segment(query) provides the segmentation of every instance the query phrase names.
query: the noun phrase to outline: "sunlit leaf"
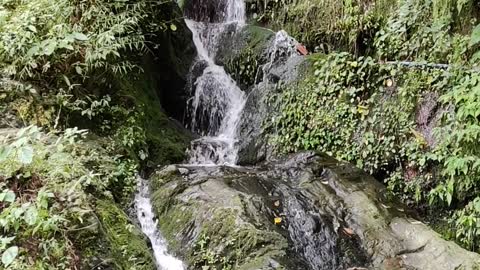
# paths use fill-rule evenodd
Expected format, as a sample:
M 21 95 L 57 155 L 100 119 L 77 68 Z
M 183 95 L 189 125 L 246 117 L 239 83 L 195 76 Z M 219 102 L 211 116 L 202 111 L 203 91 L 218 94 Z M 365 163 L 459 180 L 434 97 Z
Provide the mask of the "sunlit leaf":
M 473 46 L 479 43 L 480 41 L 480 24 L 473 29 L 470 40 L 470 42 L 469 46 Z
M 12 203 L 14 202 L 16 197 L 14 192 L 10 190 L 6 190 L 1 193 L 0 194 L 0 202 L 7 202 Z
M 18 159 L 22 164 L 26 164 L 26 165 L 31 163 L 33 159 L 33 148 L 30 146 L 28 145 L 21 148 L 18 155 Z
M 75 39 L 79 41 L 86 41 L 90 39 L 85 35 L 86 34 L 76 32 L 71 35 L 75 38 L 73 39 Z
M 31 205 L 27 210 L 25 214 L 24 215 L 24 219 L 27 224 L 30 225 L 30 226 L 35 224 L 37 220 L 38 214 L 38 212 L 35 206 L 33 205 Z
M 2 256 L 2 262 L 4 265 L 5 266 L 9 266 L 14 261 L 18 254 L 18 248 L 17 246 L 13 246 L 4 251 L 4 252 Z

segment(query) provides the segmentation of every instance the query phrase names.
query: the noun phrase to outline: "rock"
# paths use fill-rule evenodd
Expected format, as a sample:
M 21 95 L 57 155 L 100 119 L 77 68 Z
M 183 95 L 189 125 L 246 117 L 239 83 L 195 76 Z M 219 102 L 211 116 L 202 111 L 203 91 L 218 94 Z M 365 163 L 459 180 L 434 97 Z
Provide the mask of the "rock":
M 478 269 L 479 263 L 478 253 L 467 252 L 454 243 L 443 239 L 440 235 L 433 231 L 424 224 L 412 222 L 406 219 L 394 218 L 390 224 L 390 227 L 397 238 L 402 239 L 405 249 L 400 256 L 405 265 L 413 265 L 417 268 L 426 270 L 447 269 Z
M 195 21 L 201 22 L 216 23 L 223 22 L 226 11 L 227 6 L 225 1 L 217 0 L 198 0 L 194 1 L 188 0 L 184 0 L 182 5 L 184 13 L 186 17 Z
M 301 79 L 302 69 L 306 67 L 306 58 L 298 55 L 297 51 L 299 43 L 284 31 L 274 32 L 268 29 L 256 26 L 246 25 L 232 36 L 222 37 L 215 61 L 220 65 L 225 66 L 226 70 L 235 80 L 241 89 L 248 94 L 247 100 L 240 123 L 237 136 L 242 139 L 239 143 L 239 158 L 237 163 L 243 165 L 250 165 L 266 159 L 271 153 L 263 133 L 263 126 L 265 118 L 271 114 L 271 106 L 267 103 L 267 98 L 280 91 L 287 85 Z
M 187 175 L 189 172 L 189 170 L 185 168 L 179 168 L 178 171 L 183 175 Z
M 92 239 L 89 241 L 97 241 L 91 243 L 87 246 L 87 250 L 83 250 L 85 257 L 91 256 L 90 253 L 100 255 L 104 258 L 97 259 L 102 262 L 81 268 L 83 269 L 93 269 L 93 265 L 101 266 L 104 263 L 112 264 L 112 268 L 148 270 L 155 269 L 155 260 L 152 254 L 151 245 L 147 238 L 143 234 L 139 228 L 132 224 L 129 218 L 124 211 L 119 208 L 113 201 L 105 200 L 97 200 L 95 213 L 98 218 L 100 229 L 96 237 L 89 236 L 84 239 Z M 113 263 L 108 260 L 114 258 Z M 106 267 L 100 269 L 111 269 Z
M 153 55 L 147 55 L 142 61 L 142 68 L 148 76 L 147 80 L 155 89 L 160 103 L 168 115 L 182 122 L 185 114 L 186 102 L 190 94 L 187 87 L 189 80 L 190 69 L 193 64 L 197 54 L 193 41 L 192 34 L 183 20 L 175 20 L 176 31 L 162 31 L 151 36 L 152 38 L 148 44 L 155 44 L 149 48 Z M 183 18 L 182 12 L 175 2 L 167 2 L 162 5 L 162 15 L 168 18 Z
M 383 195 L 386 190 L 376 180 L 352 166 L 312 152 L 307 152 L 265 163 L 255 168 L 214 166 L 206 167 L 176 166 L 176 170 L 169 169 L 167 173 L 158 173 L 151 179 L 154 207 L 159 217 L 159 225 L 174 252 L 183 258 L 194 269 L 204 266 L 219 266 L 221 261 L 236 269 L 349 269 L 472 269 L 480 264 L 480 255 L 464 250 L 454 243 L 444 240 L 424 224 L 411 219 L 401 210 L 403 206 L 390 203 Z M 208 263 L 207 256 L 212 256 L 218 259 Z M 281 222 L 274 224 L 275 218 L 280 218 Z M 180 174 L 187 168 L 188 174 Z

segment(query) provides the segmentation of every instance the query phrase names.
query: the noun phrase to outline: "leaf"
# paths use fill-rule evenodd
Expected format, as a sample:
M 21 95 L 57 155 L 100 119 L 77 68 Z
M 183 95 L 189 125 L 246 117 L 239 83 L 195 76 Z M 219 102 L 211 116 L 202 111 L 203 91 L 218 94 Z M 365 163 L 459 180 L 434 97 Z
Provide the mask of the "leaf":
M 67 76 L 63 75 L 62 75 L 64 80 L 69 87 L 71 86 L 70 80 L 69 80 Z
M 177 29 L 176 25 L 175 24 L 171 24 L 170 27 L 170 28 L 172 31 L 176 31 Z
M 2 262 L 4 265 L 6 267 L 12 263 L 14 261 L 18 254 L 18 247 L 16 246 L 12 246 L 5 251 L 2 256 Z
M 474 53 L 470 60 L 470 63 L 474 63 L 478 61 L 479 59 L 480 61 L 480 51 L 479 51 L 475 53 Z
M 5 249 L 7 245 L 11 243 L 15 238 L 16 237 L 0 237 L 0 250 L 1 250 Z
M 479 43 L 480 41 L 480 24 L 473 29 L 470 40 L 469 46 L 473 46 Z
M 448 193 L 446 195 L 447 203 L 450 207 L 452 200 L 452 194 Z
M 27 26 L 28 29 L 33 32 L 36 33 L 37 31 L 36 27 L 32 25 Z
M 8 146 L 4 146 L 6 147 L 0 147 L 0 162 L 1 162 L 7 159 L 9 156 L 12 150 L 12 148 Z
M 75 71 L 76 69 L 77 74 L 82 75 L 82 68 L 81 67 L 77 65 L 76 67 L 75 65 Z
M 36 45 L 34 46 L 27 51 L 27 56 L 31 56 L 30 57 L 38 54 L 39 50 L 39 46 Z
M 55 50 L 57 46 L 57 42 L 56 41 L 52 41 L 50 42 L 49 42 L 47 46 L 43 48 L 43 53 L 48 56 L 52 54 Z
M 31 205 L 27 210 L 25 214 L 24 215 L 24 219 L 27 224 L 31 226 L 35 224 L 36 224 L 37 218 L 38 216 L 38 212 L 35 206 L 33 205 Z
M 274 224 L 278 225 L 279 224 L 282 222 L 282 218 L 280 217 L 275 217 L 274 220 Z
M 21 163 L 26 165 L 31 163 L 33 159 L 33 149 L 32 147 L 27 145 L 27 146 L 22 147 L 18 156 L 18 159 Z
M 10 190 L 6 190 L 1 193 L 0 194 L 0 202 L 6 202 L 13 203 L 15 200 L 16 196 L 14 192 Z
M 72 36 L 75 37 L 73 38 L 79 41 L 86 41 L 90 39 L 86 36 L 86 35 L 82 33 L 74 32 L 73 34 L 72 32 Z

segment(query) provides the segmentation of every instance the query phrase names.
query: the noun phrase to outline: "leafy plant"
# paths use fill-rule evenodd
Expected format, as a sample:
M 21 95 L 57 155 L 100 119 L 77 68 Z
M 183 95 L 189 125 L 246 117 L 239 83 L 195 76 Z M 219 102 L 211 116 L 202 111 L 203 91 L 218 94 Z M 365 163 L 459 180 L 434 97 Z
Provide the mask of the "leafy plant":
M 48 268 L 53 266 L 64 269 L 77 267 L 76 254 L 79 252 L 73 244 L 70 232 L 95 226 L 93 214 L 93 195 L 107 198 L 129 196 L 134 189 L 136 176 L 136 166 L 129 165 L 128 160 L 122 161 L 119 156 L 112 159 L 106 150 L 100 146 L 96 147 L 83 143 L 80 139 L 85 136 L 86 132 L 78 129 L 68 129 L 62 134 L 42 133 L 37 127 L 33 126 L 21 130 L 13 137 L 7 137 L 0 146 L 0 176 L 2 180 L 0 198 L 0 228 L 4 236 L 1 240 L 0 252 L 3 252 L 3 264 L 10 269 L 28 269 L 32 267 Z

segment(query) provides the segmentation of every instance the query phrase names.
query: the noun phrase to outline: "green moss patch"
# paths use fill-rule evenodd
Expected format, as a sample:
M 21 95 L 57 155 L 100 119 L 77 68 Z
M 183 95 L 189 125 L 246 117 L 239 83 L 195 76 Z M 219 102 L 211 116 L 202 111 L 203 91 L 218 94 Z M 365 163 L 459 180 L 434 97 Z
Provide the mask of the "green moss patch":
M 111 201 L 103 201 L 101 200 L 97 202 L 96 213 L 101 224 L 102 232 L 105 235 L 112 258 L 114 263 L 118 269 L 141 269 L 148 270 L 155 269 L 155 262 L 151 250 L 148 245 L 148 241 L 142 233 L 136 226 L 132 224 L 127 215 Z

